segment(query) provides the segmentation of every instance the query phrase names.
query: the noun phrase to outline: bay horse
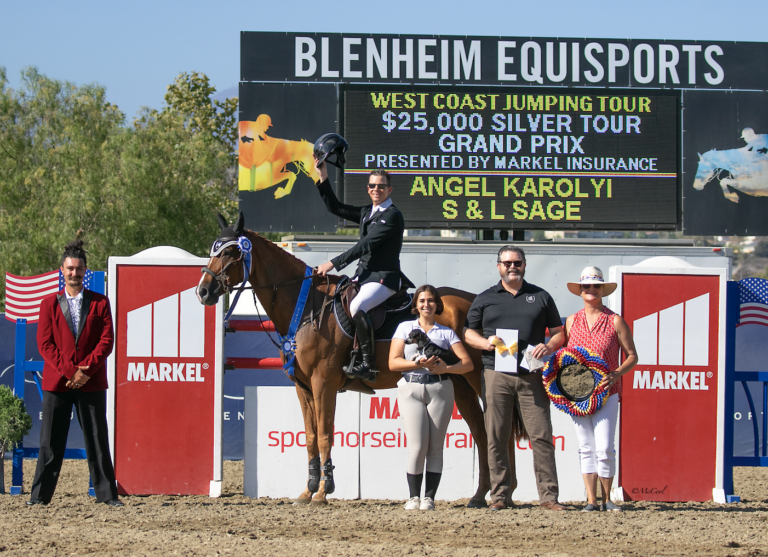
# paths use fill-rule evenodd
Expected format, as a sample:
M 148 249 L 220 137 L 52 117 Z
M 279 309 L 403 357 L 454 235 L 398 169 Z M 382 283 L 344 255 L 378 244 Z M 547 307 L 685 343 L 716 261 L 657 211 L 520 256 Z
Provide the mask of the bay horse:
M 297 332 L 293 379 L 304 419 L 310 474 L 322 464 L 329 481 L 309 482 L 295 504 L 327 504 L 327 497 L 334 489 L 331 460 L 337 392 L 344 389 L 374 394 L 372 388 L 383 389 L 394 388 L 402 374 L 388 369 L 389 342 L 377 342 L 375 354 L 379 372 L 376 382 L 348 381 L 341 368 L 349 363 L 352 340 L 345 335 L 328 305 L 342 277 L 331 275 L 321 277 L 314 274 L 304 278 L 308 265 L 251 230 L 244 230 L 244 218 L 241 211 L 236 224 L 230 227 L 220 214 L 219 221 L 222 232 L 213 247 L 221 251 L 210 259 L 197 288 L 198 299 L 205 305 L 214 305 L 221 295 L 247 280 L 280 335 L 287 335 L 304 279 L 311 280 L 307 303 Z M 468 506 L 475 508 L 487 507 L 485 496 L 490 488 L 486 434 L 483 415 L 479 402 L 482 368 L 481 353 L 465 344 L 474 364 L 474 370 L 464 375 L 449 375 L 454 385 L 456 406 L 468 425 L 478 450 L 479 468 L 479 485 Z M 453 329 L 462 339 L 465 319 L 475 295 L 454 288 L 444 287 L 438 289 L 444 304 L 444 312 L 436 318 L 439 323 Z M 513 417 L 513 431 L 509 446 L 514 478 L 514 443 L 526 437 L 520 416 L 516 413 Z M 251 272 L 246 278 L 246 253 L 236 245 L 220 249 L 233 239 L 247 239 L 251 246 Z M 518 486 L 515 478 L 512 489 Z

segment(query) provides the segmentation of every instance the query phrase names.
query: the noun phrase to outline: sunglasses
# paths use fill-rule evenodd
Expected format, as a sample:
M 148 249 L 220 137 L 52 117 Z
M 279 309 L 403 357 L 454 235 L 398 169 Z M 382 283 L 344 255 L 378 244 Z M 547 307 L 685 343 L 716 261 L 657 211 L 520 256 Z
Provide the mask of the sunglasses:
M 582 290 L 588 290 L 593 287 L 596 289 L 600 289 L 605 285 L 601 284 L 582 284 L 581 287 Z
M 506 267 L 505 268 L 509 269 L 513 266 L 516 268 L 521 268 L 525 263 L 525 261 L 519 260 L 515 260 L 513 261 L 499 261 L 498 265 L 502 265 Z
M 388 184 L 372 183 L 368 183 L 366 187 L 370 190 L 378 189 L 383 191 L 384 190 L 390 186 Z

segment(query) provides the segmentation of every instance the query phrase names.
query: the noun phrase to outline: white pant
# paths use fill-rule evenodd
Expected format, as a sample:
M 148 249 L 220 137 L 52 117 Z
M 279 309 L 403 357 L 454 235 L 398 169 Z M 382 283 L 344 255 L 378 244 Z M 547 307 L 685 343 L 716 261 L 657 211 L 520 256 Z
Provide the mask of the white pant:
M 398 404 L 408 444 L 408 456 L 407 473 L 414 475 L 422 474 L 426 465 L 427 472 L 441 473 L 443 466 L 443 448 L 446 434 L 452 415 L 454 403 L 454 387 L 450 379 L 429 384 L 422 384 L 401 379 L 398 383 Z
M 588 474 L 596 473 L 602 478 L 611 478 L 615 476 L 615 448 L 614 444 L 618 413 L 618 394 L 613 394 L 606 399 L 600 410 L 593 414 L 585 417 L 579 417 L 571 416 L 574 423 L 576 432 L 579 442 L 579 450 L 581 462 L 581 474 Z
M 373 282 L 362 284 L 359 293 L 352 301 L 350 305 L 350 311 L 352 317 L 360 310 L 367 312 L 382 303 L 395 294 L 395 291 L 379 283 Z

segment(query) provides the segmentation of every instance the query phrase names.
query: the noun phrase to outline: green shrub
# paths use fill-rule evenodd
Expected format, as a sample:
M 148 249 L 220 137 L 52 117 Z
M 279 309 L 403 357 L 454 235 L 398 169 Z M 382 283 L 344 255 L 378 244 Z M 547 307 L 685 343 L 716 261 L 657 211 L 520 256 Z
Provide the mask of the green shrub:
M 30 416 L 27 412 L 23 400 L 15 396 L 11 390 L 6 386 L 0 384 L 0 455 L 6 451 L 14 449 L 32 427 L 32 421 Z

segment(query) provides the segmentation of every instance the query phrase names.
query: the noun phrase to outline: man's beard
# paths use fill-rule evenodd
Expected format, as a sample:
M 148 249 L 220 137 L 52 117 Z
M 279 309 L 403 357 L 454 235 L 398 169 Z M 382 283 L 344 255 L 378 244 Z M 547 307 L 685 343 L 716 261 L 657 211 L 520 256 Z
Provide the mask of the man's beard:
M 523 279 L 526 271 L 522 271 L 520 274 L 511 276 L 507 273 L 505 272 L 502 276 L 502 280 L 507 284 L 511 284 L 511 283 L 519 281 Z

